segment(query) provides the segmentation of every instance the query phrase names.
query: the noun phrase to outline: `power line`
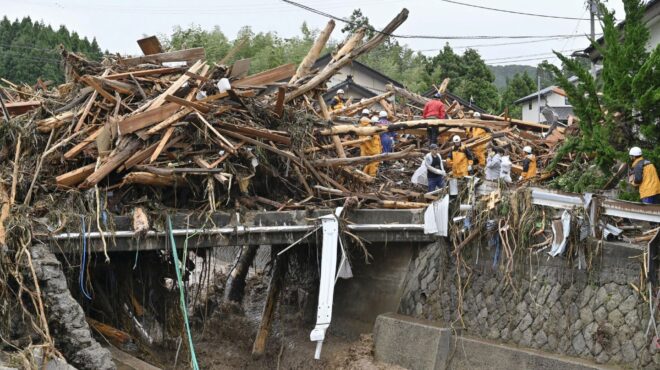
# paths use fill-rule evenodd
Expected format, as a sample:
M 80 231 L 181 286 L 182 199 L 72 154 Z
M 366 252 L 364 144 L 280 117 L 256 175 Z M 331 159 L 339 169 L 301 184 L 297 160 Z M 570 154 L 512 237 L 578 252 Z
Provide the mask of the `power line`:
M 534 58 L 518 59 L 511 60 L 497 61 L 487 61 L 489 60 L 484 61 L 485 63 L 504 64 L 504 63 L 509 64 L 528 61 L 544 60 L 553 59 L 557 59 L 557 57 L 555 56 L 547 56 L 545 57 L 538 57 Z
M 467 36 L 448 36 L 426 35 L 412 35 L 390 34 L 377 30 L 372 27 L 371 30 L 377 33 L 383 34 L 390 37 L 405 39 L 428 39 L 451 40 L 464 40 L 487 39 L 527 39 L 550 38 L 572 37 L 574 35 L 517 35 L 497 36 L 489 35 Z M 352 25 L 357 25 L 356 23 L 341 17 L 336 16 L 302 4 L 289 0 L 280 0 L 286 3 L 300 8 L 319 15 Z
M 453 49 L 460 49 L 488 47 L 499 46 L 503 46 L 524 44 L 539 43 L 543 42 L 564 40 L 567 39 L 584 37 L 584 35 L 574 35 L 569 37 L 553 37 L 545 39 L 535 40 L 530 41 L 512 42 L 501 43 L 489 44 L 467 45 L 453 46 L 449 46 Z M 444 48 L 438 48 L 426 49 L 414 50 L 419 52 L 432 51 L 436 51 L 445 49 Z
M 554 52 L 545 52 L 547 53 L 542 53 L 530 54 L 513 56 L 505 57 L 501 57 L 495 58 L 485 59 L 485 61 L 493 61 L 502 60 L 515 59 L 531 57 L 536 56 L 551 55 L 555 55 Z M 574 49 L 572 50 L 566 50 L 566 52 L 570 52 L 579 50 L 583 50 L 581 49 Z
M 523 12 L 508 10 L 494 8 L 472 4 L 465 3 L 451 0 L 440 0 L 445 2 L 464 6 L 482 9 L 499 12 L 520 15 L 532 16 L 536 17 L 557 19 L 570 20 L 588 20 L 590 19 L 573 17 L 559 16 L 549 15 Z

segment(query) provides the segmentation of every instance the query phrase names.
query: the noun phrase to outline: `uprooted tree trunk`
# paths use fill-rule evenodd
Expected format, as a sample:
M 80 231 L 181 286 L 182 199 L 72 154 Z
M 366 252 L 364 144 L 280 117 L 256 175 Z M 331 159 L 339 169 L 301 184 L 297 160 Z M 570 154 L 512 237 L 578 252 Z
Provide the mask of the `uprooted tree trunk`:
M 314 89 L 326 81 L 340 69 L 351 61 L 373 49 L 385 41 L 389 34 L 395 31 L 407 18 L 409 13 L 407 9 L 403 9 L 383 30 L 378 33 L 363 45 L 356 47 L 345 54 L 338 57 L 336 61 L 332 61 L 319 73 L 298 88 L 288 94 L 285 99 L 285 102 L 289 102 L 294 99 Z
M 115 369 L 110 352 L 104 348 L 93 338 L 88 324 L 85 319 L 85 315 L 79 304 L 71 295 L 67 286 L 67 282 L 60 263 L 52 252 L 42 245 L 33 245 L 30 251 L 36 276 L 41 288 L 49 327 L 55 342 L 56 347 L 72 365 L 79 369 L 99 369 L 106 370 Z
M 256 256 L 259 246 L 257 245 L 251 245 L 242 247 L 241 253 L 229 275 L 225 289 L 224 296 L 225 301 L 229 301 L 237 303 L 241 302 L 244 294 L 245 280 L 249 270 L 249 268 L 252 264 Z

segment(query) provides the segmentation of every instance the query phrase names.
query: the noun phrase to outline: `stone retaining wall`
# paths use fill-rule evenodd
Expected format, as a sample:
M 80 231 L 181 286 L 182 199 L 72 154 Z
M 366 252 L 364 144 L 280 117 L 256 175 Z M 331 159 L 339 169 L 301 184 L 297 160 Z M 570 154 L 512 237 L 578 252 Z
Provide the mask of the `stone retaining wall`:
M 472 270 L 463 300 L 463 320 L 467 334 L 555 353 L 592 359 L 599 363 L 625 364 L 635 368 L 660 368 L 660 353 L 653 342 L 654 330 L 645 335 L 649 318 L 649 306 L 629 284 L 639 285 L 640 265 L 637 258 L 629 258 L 642 254 L 641 250 L 605 243 L 602 254 L 595 258 L 594 265 L 590 272 L 567 266 L 566 259 L 552 258 L 542 253 L 529 258 L 519 257 L 513 277 L 516 290 L 505 286 L 505 277 L 499 270 L 500 262 L 493 267 L 493 250 L 473 245 L 463 250 L 463 259 Z M 418 249 L 410 264 L 399 312 L 419 318 L 440 321 L 447 325 L 459 328 L 458 313 L 457 277 L 454 258 L 450 258 L 447 245 L 443 240 Z M 464 285 L 468 278 L 468 274 L 463 270 L 461 277 Z M 656 323 L 660 321 L 656 313 Z

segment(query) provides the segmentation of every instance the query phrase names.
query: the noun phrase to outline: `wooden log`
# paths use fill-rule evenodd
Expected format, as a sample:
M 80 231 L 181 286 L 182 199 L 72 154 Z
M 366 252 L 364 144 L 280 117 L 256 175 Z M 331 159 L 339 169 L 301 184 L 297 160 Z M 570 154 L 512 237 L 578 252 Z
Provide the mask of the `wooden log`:
M 202 115 L 196 112 L 196 114 L 199 120 L 203 122 L 207 128 L 217 136 L 220 141 L 221 146 L 225 149 L 233 153 L 236 153 L 236 149 L 233 144 L 215 129 Z
M 321 94 L 317 94 L 317 100 L 321 111 L 322 117 L 326 120 L 331 121 L 331 116 L 324 99 Z M 346 155 L 342 145 L 341 144 L 341 140 L 338 135 L 332 135 L 331 138 L 337 154 L 339 158 L 346 158 Z
M 508 122 L 523 128 L 538 131 L 543 130 L 547 130 L 551 127 L 548 125 L 529 121 L 525 121 L 517 119 L 507 118 L 499 116 L 487 114 L 482 114 L 480 119 L 486 120 L 501 121 Z
M 237 259 L 233 268 L 229 274 L 224 293 L 224 300 L 230 302 L 241 303 L 244 295 L 245 279 L 254 260 L 259 247 L 259 245 L 251 245 L 249 246 L 243 246 L 240 254 Z
M 77 185 L 86 179 L 90 175 L 94 172 L 96 164 L 94 163 L 87 165 L 56 177 L 56 182 L 57 186 L 62 187 L 73 187 Z
M 398 96 L 405 98 L 410 101 L 423 106 L 427 103 L 430 99 L 429 99 L 418 94 L 412 92 L 404 88 L 400 88 L 395 86 L 389 83 L 386 87 L 387 91 L 392 91 Z
M 94 76 L 84 76 L 80 79 L 93 89 L 105 99 L 114 104 L 118 102 L 113 95 L 108 92 L 102 87 L 101 82 L 97 80 Z
M 104 127 L 100 127 L 82 141 L 73 147 L 64 154 L 64 158 L 67 160 L 70 160 L 74 158 L 88 145 L 94 142 L 100 134 L 104 131 Z
M 123 135 L 134 132 L 162 121 L 172 116 L 180 107 L 178 104 L 168 103 L 156 109 L 143 112 L 137 114 L 129 117 L 121 121 L 117 124 L 118 126 L 119 133 Z
M 63 113 L 62 113 L 46 119 L 41 120 L 36 123 L 38 131 L 42 133 L 49 133 L 51 130 L 56 129 L 66 124 L 71 122 L 71 120 L 74 116 L 74 111 L 68 111 Z
M 274 110 L 275 115 L 279 118 L 282 118 L 282 116 L 284 112 L 284 98 L 286 94 L 286 86 L 280 86 L 279 88 L 278 86 L 278 91 L 277 100 L 275 105 Z
M 233 82 L 231 86 L 236 87 L 261 86 L 269 84 L 289 78 L 295 73 L 296 66 L 292 63 L 290 63 L 265 71 L 255 74 Z
M 379 197 L 375 195 L 362 193 L 352 192 L 344 190 L 333 189 L 325 187 L 318 185 L 313 187 L 320 192 L 339 196 L 346 197 L 356 197 L 362 199 L 377 201 L 382 201 Z
M 10 196 L 5 188 L 4 183 L 0 181 L 0 247 L 6 247 L 6 235 L 5 221 L 9 218 L 10 214 L 11 205 L 10 204 Z
M 389 125 L 367 126 L 343 125 L 338 125 L 318 130 L 315 132 L 321 135 L 327 136 L 331 135 L 354 134 L 361 136 L 367 136 L 385 132 L 390 132 L 436 126 L 441 127 L 457 127 L 461 128 L 472 127 L 480 127 L 488 130 L 491 127 L 483 121 L 475 120 L 437 119 L 418 120 L 398 122 Z
M 158 145 L 152 154 L 150 158 L 149 163 L 153 163 L 158 157 L 164 149 L 167 143 L 171 137 L 174 131 L 174 127 L 168 127 L 168 128 L 162 136 L 160 141 Z
M 127 333 L 111 326 L 93 319 L 89 317 L 86 317 L 86 320 L 91 327 L 100 333 L 103 337 L 107 339 L 111 342 L 116 346 L 120 347 L 124 345 L 129 343 L 133 338 Z
M 252 352 L 252 356 L 259 356 L 265 353 L 267 338 L 268 338 L 275 315 L 278 298 L 282 289 L 288 263 L 288 258 L 289 254 L 285 253 L 275 257 L 271 278 L 268 289 L 265 305 L 262 314 L 262 319 L 253 345 Z
M 348 36 L 346 40 L 336 52 L 332 56 L 330 63 L 336 62 L 349 53 L 359 46 L 364 38 L 365 32 L 366 31 L 364 27 L 361 27 L 352 34 Z
M 150 36 L 137 40 L 137 42 L 144 55 L 148 56 L 149 55 L 160 54 L 164 52 L 164 51 L 160 42 L 156 36 Z
M 10 115 L 19 115 L 27 112 L 33 109 L 35 109 L 41 106 L 41 102 L 36 100 L 32 100 L 28 101 L 12 102 L 5 103 L 5 106 Z
M 409 147 L 400 152 L 389 153 L 385 153 L 374 155 L 349 158 L 326 158 L 312 161 L 312 165 L 319 167 L 334 167 L 351 165 L 350 166 L 366 164 L 373 162 L 389 161 L 394 160 L 410 158 L 422 157 L 424 153 L 413 151 L 414 146 L 409 146 Z
M 330 20 L 319 34 L 312 47 L 308 52 L 299 65 L 295 73 L 290 80 L 289 83 L 293 84 L 297 80 L 309 74 L 312 67 L 318 58 L 321 52 L 325 46 L 335 26 L 334 20 Z
M 440 94 L 444 94 L 446 92 L 449 82 L 450 82 L 450 78 L 445 78 L 442 82 L 440 86 L 437 88 L 437 92 Z
M 210 169 L 215 168 L 212 165 L 198 156 L 193 157 L 194 162 L 201 167 L 206 169 Z M 229 184 L 230 178 L 226 176 L 221 173 L 217 173 L 212 176 L 219 182 L 223 185 L 225 185 L 225 186 Z
M 107 79 L 113 80 L 130 78 L 131 74 L 134 77 L 140 77 L 156 75 L 164 75 L 168 74 L 177 73 L 185 70 L 185 68 L 179 67 L 163 67 L 165 68 L 148 69 L 133 71 L 129 72 L 119 73 L 103 76 Z
M 116 149 L 104 163 L 81 184 L 78 187 L 82 189 L 87 189 L 92 187 L 97 184 L 107 176 L 111 172 L 121 165 L 139 149 L 139 142 L 137 139 L 129 138 L 120 144 L 120 147 Z
M 191 78 L 187 75 L 183 74 L 173 83 L 168 88 L 168 89 L 151 102 L 146 109 L 146 111 L 150 111 L 156 109 L 165 103 L 165 97 L 169 95 L 173 95 Z M 196 73 L 206 66 L 206 63 L 200 60 L 193 64 L 188 70 L 188 72 Z
M 131 184 L 138 184 L 151 186 L 168 187 L 181 186 L 186 184 L 186 183 L 183 177 L 179 175 L 169 174 L 171 175 L 159 175 L 148 172 L 129 172 L 124 178 L 120 186 Z
M 392 90 L 384 93 L 371 98 L 366 99 L 362 101 L 332 112 L 330 114 L 331 118 L 344 115 L 352 115 L 359 112 L 363 109 L 369 107 L 383 99 L 386 99 L 393 94 Z
M 382 43 L 387 37 L 386 35 L 393 33 L 408 17 L 408 10 L 404 9 L 379 33 L 378 33 L 363 45 L 354 49 L 334 62 L 330 62 L 324 69 L 308 81 L 295 90 L 288 94 L 285 99 L 285 102 L 289 102 L 296 98 L 305 94 L 324 83 L 340 69 L 356 58 L 370 51 Z
M 133 93 L 136 88 L 131 84 L 114 80 L 111 80 L 100 77 L 93 77 L 96 82 L 100 83 L 104 87 L 106 87 L 122 94 L 129 95 Z
M 177 62 L 181 61 L 190 62 L 201 60 L 204 60 L 206 56 L 204 48 L 200 47 L 198 48 L 194 48 L 176 51 L 154 54 L 131 58 L 119 59 L 119 64 L 127 66 L 132 66 L 149 63 L 154 64 L 161 64 L 165 62 Z
M 156 142 L 144 149 L 137 152 L 132 156 L 119 168 L 118 167 L 118 172 L 131 168 L 143 162 L 151 156 L 158 146 L 160 142 Z M 168 141 L 164 149 L 164 150 L 177 143 L 183 139 L 183 136 L 178 136 Z
M 190 101 L 185 99 L 180 98 L 172 95 L 168 95 L 165 97 L 165 101 L 177 104 L 181 106 L 191 108 L 204 113 L 208 113 L 211 109 L 211 107 L 203 103 Z
M 279 149 L 267 144 L 263 143 L 259 141 L 245 136 L 238 133 L 223 129 L 220 128 L 219 131 L 227 135 L 232 136 L 236 138 L 251 144 L 261 147 L 274 153 L 289 159 L 294 163 L 300 164 L 300 159 L 292 153 Z
M 379 206 L 383 208 L 392 209 L 410 209 L 425 208 L 430 204 L 418 202 L 395 201 L 389 200 L 384 200 L 379 202 Z
M 189 114 L 193 111 L 191 108 L 185 107 L 167 118 L 161 122 L 154 126 L 149 128 L 146 132 L 141 131 L 137 134 L 144 140 L 148 139 L 152 135 L 153 135 L 179 121 Z
M 341 141 L 341 145 L 344 147 L 354 147 L 371 140 L 370 136 L 357 139 L 353 140 Z M 335 143 L 331 144 L 328 144 L 317 147 L 312 147 L 304 149 L 304 153 L 311 153 L 323 150 L 326 150 L 335 148 Z

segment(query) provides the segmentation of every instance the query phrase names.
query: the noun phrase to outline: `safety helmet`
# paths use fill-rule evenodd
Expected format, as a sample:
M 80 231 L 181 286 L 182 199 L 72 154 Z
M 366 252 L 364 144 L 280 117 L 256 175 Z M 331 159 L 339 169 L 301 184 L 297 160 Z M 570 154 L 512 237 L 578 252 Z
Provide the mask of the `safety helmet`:
M 478 112 L 474 112 L 473 116 L 475 119 L 479 119 L 481 118 L 481 114 Z
M 377 116 L 373 116 L 371 119 L 372 124 L 373 123 L 377 123 L 379 120 Z
M 434 94 L 434 98 L 442 98 L 442 93 L 437 92 Z
M 370 114 L 370 110 L 368 109 L 363 109 L 362 111 L 362 115 L 368 115 Z
M 337 94 L 344 94 L 345 93 L 343 89 L 338 89 L 337 92 Z
M 388 115 L 386 111 L 380 111 L 379 113 L 379 117 L 384 118 L 386 118 Z
M 629 155 L 632 156 L 640 156 L 642 155 L 642 151 L 641 148 L 637 147 L 632 147 L 629 152 Z
M 454 135 L 452 139 L 452 142 L 455 143 L 460 143 L 461 141 L 461 140 L 460 136 L 456 135 Z
M 523 149 L 524 152 L 530 154 L 532 153 L 532 148 L 529 146 L 525 146 Z

